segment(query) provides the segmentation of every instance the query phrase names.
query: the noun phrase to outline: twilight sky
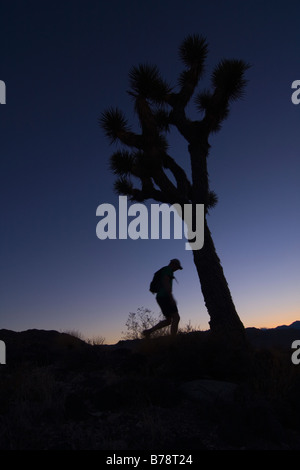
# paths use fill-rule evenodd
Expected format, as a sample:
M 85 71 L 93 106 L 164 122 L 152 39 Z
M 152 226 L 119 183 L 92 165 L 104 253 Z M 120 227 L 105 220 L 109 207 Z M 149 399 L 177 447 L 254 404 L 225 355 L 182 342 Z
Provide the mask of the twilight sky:
M 117 342 L 122 336 L 129 313 L 143 306 L 158 314 L 155 297 L 148 291 L 152 273 L 175 256 L 181 260 L 184 269 L 176 274 L 174 288 L 183 326 L 189 322 L 201 329 L 207 329 L 209 317 L 204 304 L 191 252 L 185 250 L 185 240 L 99 240 L 96 235 L 96 208 L 103 203 L 112 203 L 118 208 L 118 198 L 113 189 L 114 177 L 108 169 L 109 156 L 117 147 L 110 146 L 98 124 L 98 118 L 107 107 L 117 106 L 123 110 L 132 124 L 136 123 L 128 88 L 128 73 L 131 67 L 140 63 L 156 64 L 167 81 L 175 85 L 182 67 L 178 57 L 178 46 L 187 34 L 201 34 L 207 38 L 209 50 L 205 76 L 199 87 L 208 88 L 212 68 L 223 58 L 242 59 L 251 64 L 245 98 L 231 105 L 231 111 L 221 130 L 210 139 L 211 151 L 208 163 L 211 187 L 220 198 L 208 221 L 238 313 L 245 326 L 270 327 L 300 320 L 299 216 L 300 136 L 300 107 L 291 103 L 292 81 L 300 79 L 299 58 L 300 54 L 299 1 L 230 1 L 178 0 L 42 1 L 22 1 L 0 2 L 1 32 L 0 79 L 6 83 L 6 104 L 0 106 L 1 158 L 1 202 L 0 327 L 20 331 L 32 328 L 77 331 L 88 338 L 103 336 L 108 344 Z M 190 173 L 186 142 L 174 132 L 170 137 L 170 154 Z M 191 107 L 190 116 L 195 118 L 195 110 Z

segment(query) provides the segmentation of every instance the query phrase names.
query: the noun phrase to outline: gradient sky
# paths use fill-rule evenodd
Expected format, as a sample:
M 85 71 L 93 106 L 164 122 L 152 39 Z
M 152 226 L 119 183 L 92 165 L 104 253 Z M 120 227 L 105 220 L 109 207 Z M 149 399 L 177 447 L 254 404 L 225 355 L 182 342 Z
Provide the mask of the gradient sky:
M 299 59 L 300 55 L 299 1 L 147 1 L 20 1 L 0 2 L 1 32 L 0 79 L 6 83 L 7 103 L 0 106 L 1 158 L 1 238 L 0 327 L 20 331 L 32 328 L 77 331 L 89 338 L 102 336 L 108 344 L 117 342 L 122 336 L 129 313 L 146 306 L 157 316 L 159 311 L 154 296 L 148 291 L 152 273 L 175 256 L 181 260 L 184 269 L 176 274 L 174 289 L 183 325 L 189 322 L 201 329 L 207 329 L 209 317 L 204 304 L 191 252 L 185 250 L 185 240 L 99 240 L 96 236 L 96 207 L 103 203 L 117 204 L 118 199 L 113 190 L 114 177 L 108 169 L 109 156 L 117 148 L 110 146 L 98 124 L 98 117 L 108 106 L 117 106 L 124 110 L 131 122 L 135 122 L 131 99 L 128 95 L 128 72 L 133 65 L 146 62 L 156 64 L 165 78 L 174 85 L 182 68 L 178 58 L 178 46 L 186 35 L 197 33 L 205 36 L 209 44 L 209 53 L 202 87 L 208 87 L 212 68 L 223 58 L 243 59 L 252 65 L 246 76 L 249 81 L 244 99 L 234 103 L 221 131 L 210 139 L 211 151 L 208 163 L 212 189 L 218 194 L 219 202 L 208 221 L 238 313 L 245 326 L 271 327 L 300 319 L 299 217 L 300 135 L 300 107 L 291 103 L 292 81 L 300 79 Z M 170 137 L 171 155 L 189 172 L 188 152 L 184 140 L 175 133 Z

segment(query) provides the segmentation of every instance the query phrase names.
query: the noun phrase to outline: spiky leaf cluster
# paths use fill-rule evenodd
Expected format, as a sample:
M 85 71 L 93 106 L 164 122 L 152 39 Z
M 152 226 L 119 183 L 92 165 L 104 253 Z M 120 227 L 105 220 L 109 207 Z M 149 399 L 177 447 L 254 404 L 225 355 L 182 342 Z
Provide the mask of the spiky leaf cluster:
M 158 69 L 155 65 L 142 64 L 137 66 L 132 67 L 129 73 L 129 79 L 130 89 L 129 93 L 136 97 L 140 97 L 154 102 L 155 103 L 163 103 L 167 94 L 171 93 L 171 89 L 165 80 L 163 80 Z
M 133 97 L 135 110 L 140 124 L 140 134 L 132 132 L 124 115 L 118 108 L 111 108 L 102 114 L 100 124 L 111 143 L 117 141 L 129 147 L 129 151 L 117 151 L 111 156 L 110 165 L 112 171 L 118 178 L 115 184 L 115 190 L 120 194 L 127 195 L 133 200 L 141 201 L 151 198 L 162 202 L 175 203 L 204 202 L 207 210 L 217 204 L 217 196 L 209 187 L 206 159 L 209 151 L 208 138 L 211 132 L 217 132 L 229 113 L 229 104 L 242 96 L 246 84 L 245 73 L 249 66 L 241 60 L 222 60 L 215 68 L 211 76 L 211 88 L 198 93 L 195 99 L 196 106 L 202 115 L 202 120 L 192 121 L 186 115 L 186 107 L 193 96 L 203 73 L 209 47 L 204 37 L 197 35 L 190 35 L 184 39 L 179 49 L 179 56 L 185 67 L 179 77 L 179 92 L 174 92 L 170 85 L 162 78 L 156 65 L 142 64 L 131 68 L 129 75 L 129 94 Z M 166 135 L 165 135 L 173 125 L 186 140 L 190 148 L 194 147 L 202 149 L 200 153 L 190 152 L 193 184 L 189 181 L 184 170 L 169 156 Z M 142 188 L 136 188 L 132 182 L 131 176 L 139 180 Z M 169 177 L 165 170 L 172 171 L 175 183 Z
M 185 65 L 188 69 L 196 67 L 203 70 L 208 51 L 208 46 L 205 38 L 201 36 L 197 35 L 189 35 L 183 41 L 179 48 L 179 56 L 181 60 Z
M 121 177 L 117 179 L 114 184 L 114 188 L 115 192 L 119 195 L 125 195 L 130 197 L 132 196 L 133 188 L 132 182 L 128 178 L 124 177 Z
M 133 173 L 134 169 L 135 161 L 135 157 L 133 153 L 126 150 L 122 150 L 116 152 L 111 155 L 110 160 L 110 167 L 114 174 L 122 176 L 125 176 Z
M 214 70 L 212 76 L 212 83 L 216 90 L 229 101 L 234 101 L 241 98 L 244 93 L 245 86 L 247 82 L 244 77 L 245 73 L 250 66 L 241 60 L 222 60 Z
M 129 131 L 128 122 L 125 116 L 122 111 L 117 108 L 110 108 L 104 112 L 100 117 L 99 122 L 105 133 L 110 140 L 112 144 L 119 138 L 122 133 Z

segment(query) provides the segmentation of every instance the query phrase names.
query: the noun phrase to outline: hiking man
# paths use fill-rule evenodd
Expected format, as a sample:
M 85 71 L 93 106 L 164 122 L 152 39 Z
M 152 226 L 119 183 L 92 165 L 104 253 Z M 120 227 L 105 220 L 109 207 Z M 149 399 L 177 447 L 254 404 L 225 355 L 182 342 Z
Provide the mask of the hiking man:
M 143 335 L 148 338 L 153 332 L 157 330 L 165 327 L 171 325 L 171 335 L 174 336 L 177 334 L 180 317 L 178 311 L 176 302 L 172 294 L 172 284 L 174 277 L 173 273 L 178 270 L 182 270 L 183 269 L 178 259 L 172 259 L 168 265 L 160 269 L 158 273 L 159 277 L 159 283 L 158 288 L 151 292 L 157 292 L 156 300 L 165 318 L 165 320 L 160 321 L 158 324 L 151 328 L 143 331 Z

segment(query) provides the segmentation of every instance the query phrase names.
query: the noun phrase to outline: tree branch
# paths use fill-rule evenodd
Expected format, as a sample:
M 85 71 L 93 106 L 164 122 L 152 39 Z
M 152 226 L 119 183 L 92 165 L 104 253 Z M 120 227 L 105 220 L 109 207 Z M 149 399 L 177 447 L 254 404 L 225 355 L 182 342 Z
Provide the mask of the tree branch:
M 185 171 L 176 162 L 172 157 L 166 154 L 164 157 L 163 162 L 164 167 L 170 170 L 174 176 L 176 180 L 177 186 L 178 191 L 181 193 L 182 197 L 183 197 L 189 201 L 192 197 L 192 189 L 191 184 L 186 175 Z
M 117 137 L 123 144 L 131 148 L 135 148 L 139 150 L 143 149 L 143 141 L 142 136 L 129 131 L 119 131 Z

